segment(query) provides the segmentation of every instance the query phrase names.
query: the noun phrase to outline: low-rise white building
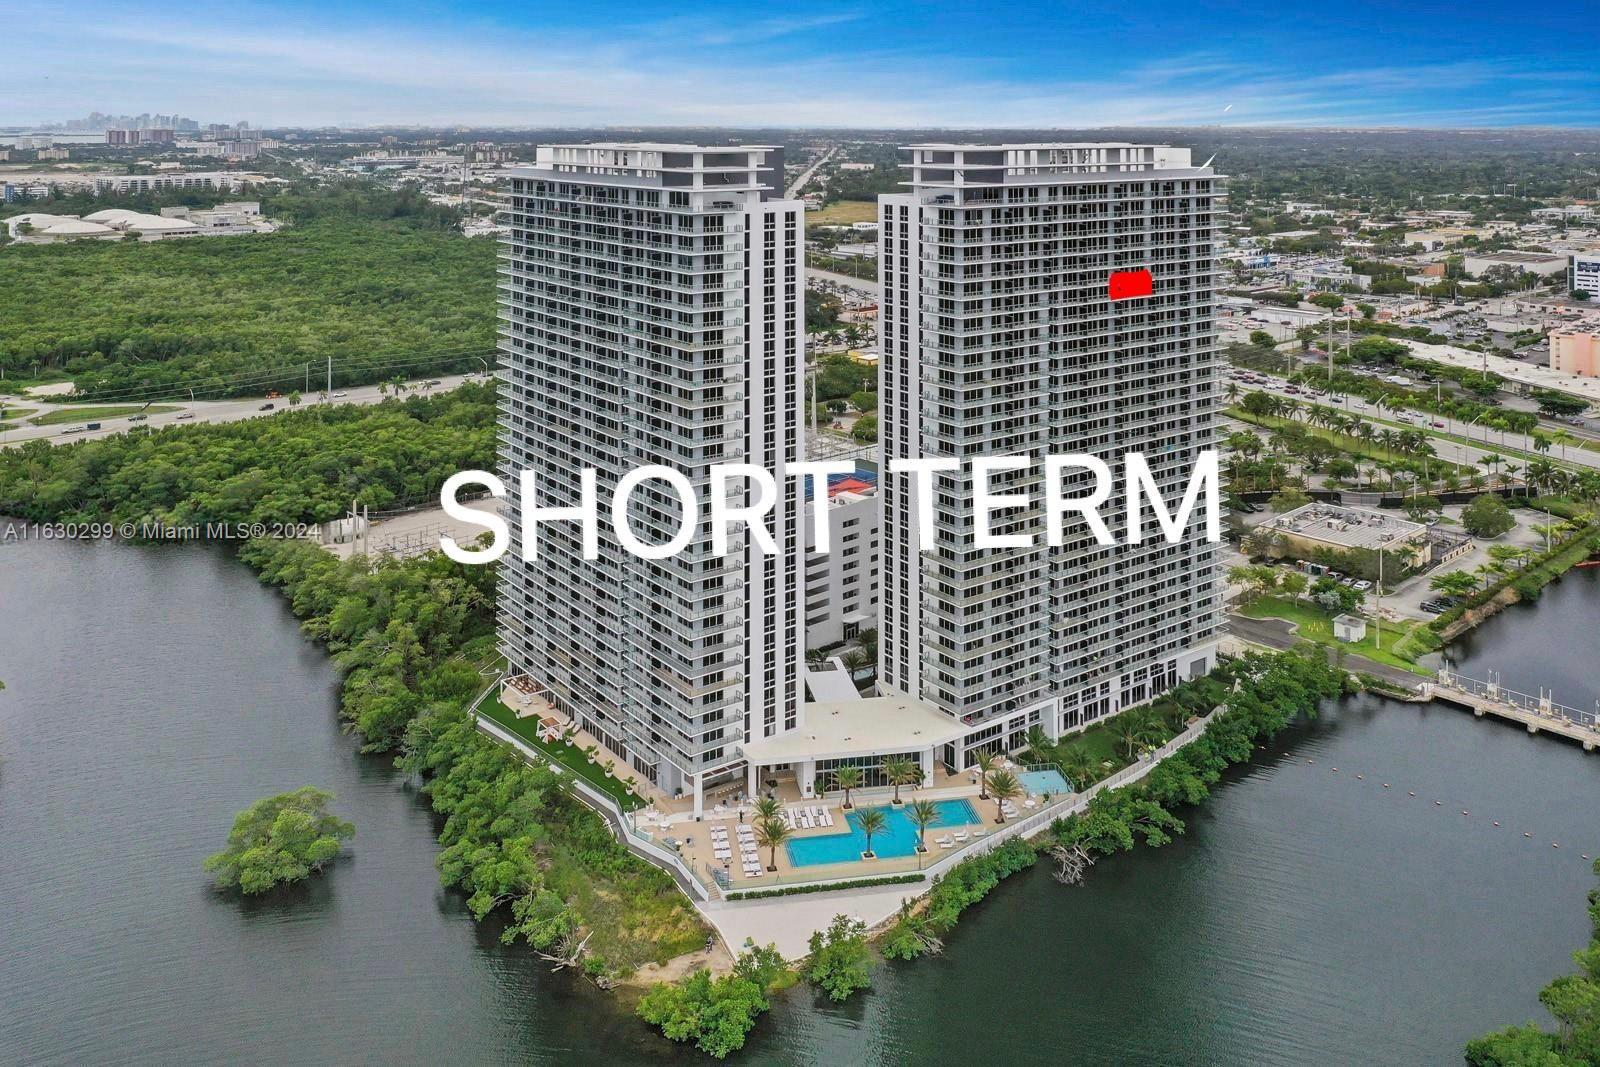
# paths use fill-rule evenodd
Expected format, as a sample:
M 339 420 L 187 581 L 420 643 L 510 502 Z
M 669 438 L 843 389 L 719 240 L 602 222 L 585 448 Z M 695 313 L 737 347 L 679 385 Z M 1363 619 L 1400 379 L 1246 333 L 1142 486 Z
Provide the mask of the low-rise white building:
M 830 551 L 825 554 L 815 551 L 812 512 L 820 504 L 816 495 L 808 504 L 804 523 L 806 552 L 805 574 L 805 647 L 820 648 L 836 644 L 877 626 L 880 547 L 880 507 L 875 476 L 858 471 L 856 476 L 839 479 L 829 486 L 825 502 L 828 509 Z

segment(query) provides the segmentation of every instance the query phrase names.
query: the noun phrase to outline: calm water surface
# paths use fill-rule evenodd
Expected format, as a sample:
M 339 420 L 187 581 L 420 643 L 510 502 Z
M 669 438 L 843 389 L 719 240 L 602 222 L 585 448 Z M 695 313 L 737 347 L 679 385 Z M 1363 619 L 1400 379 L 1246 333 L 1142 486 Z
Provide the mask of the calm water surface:
M 335 673 L 276 596 L 222 551 L 34 542 L 0 547 L 0 803 L 0 1062 L 507 1063 L 694 1062 L 581 984 L 551 974 L 527 952 L 504 948 L 436 883 L 432 816 L 384 760 L 359 756 L 334 722 Z M 1329 708 L 1318 722 L 1281 737 L 1197 811 L 1177 844 L 1102 861 L 1081 889 L 1059 887 L 1044 868 L 1019 876 L 968 915 L 940 959 L 879 969 L 872 995 L 835 1007 L 802 990 L 782 996 L 739 1059 L 754 1064 L 1056 1061 L 1060 1063 L 1455 1064 L 1467 1036 L 1542 1015 L 1534 994 L 1586 939 L 1584 896 L 1593 880 L 1580 856 L 1600 849 L 1600 757 L 1455 711 L 1360 699 Z M 358 828 L 352 854 L 315 882 L 264 902 L 242 903 L 210 892 L 198 864 L 223 841 L 233 813 L 260 796 L 306 784 L 329 788 Z M 1553 686 L 1568 704 L 1594 700 L 1600 651 L 1600 575 L 1568 576 L 1539 603 L 1494 620 L 1453 652 L 1463 670 L 1495 666 L 1514 687 Z

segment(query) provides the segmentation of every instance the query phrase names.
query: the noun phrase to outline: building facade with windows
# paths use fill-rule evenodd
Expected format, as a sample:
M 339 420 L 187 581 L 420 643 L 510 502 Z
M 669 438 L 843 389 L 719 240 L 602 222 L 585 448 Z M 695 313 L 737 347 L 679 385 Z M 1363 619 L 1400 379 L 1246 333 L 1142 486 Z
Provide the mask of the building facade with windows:
M 1177 545 L 1148 530 L 1141 544 L 1128 545 L 1121 507 L 1104 509 L 1116 547 L 1099 546 L 1082 524 L 1068 526 L 1065 546 L 1047 548 L 1035 516 L 995 524 L 996 532 L 1035 532 L 1036 548 L 976 549 L 970 460 L 981 455 L 1031 457 L 1035 465 L 993 478 L 993 491 L 1039 496 L 1043 455 L 1087 452 L 1105 459 L 1121 483 L 1123 452 L 1143 451 L 1171 508 L 1178 506 L 1199 453 L 1216 445 L 1219 383 L 1213 314 L 1214 218 L 1220 180 L 1208 166 L 1193 166 L 1187 149 L 1133 144 L 912 145 L 906 193 L 880 196 L 880 437 L 884 452 L 879 690 L 918 698 L 966 724 L 966 736 L 944 748 L 943 761 L 959 770 L 976 748 L 1015 747 L 1031 725 L 1055 736 L 1140 702 L 1213 667 L 1219 622 L 1218 546 L 1206 542 L 1199 509 Z M 931 514 L 934 548 L 920 552 L 919 508 L 911 477 L 887 470 L 893 458 L 958 458 L 962 472 L 935 476 Z M 1110 301 L 1109 274 L 1148 269 L 1154 281 L 1151 296 Z M 1066 480 L 1068 493 L 1086 492 L 1085 480 Z
M 500 643 L 513 672 L 543 686 L 556 706 L 670 795 L 693 795 L 697 813 L 706 787 L 744 778 L 743 744 L 796 731 L 803 716 L 803 486 L 785 468 L 803 458 L 803 208 L 783 198 L 783 151 L 773 147 L 617 143 L 540 146 L 534 165 L 512 171 L 500 268 L 501 378 L 500 460 L 510 494 L 511 549 L 501 562 Z M 707 501 L 712 464 L 755 464 L 776 475 L 780 491 L 769 525 L 779 551 L 768 556 L 745 534 L 726 556 L 713 551 L 708 510 L 688 516 L 667 484 L 648 480 L 630 495 L 629 526 L 645 543 L 665 543 L 689 523 L 694 531 L 685 549 L 660 561 L 624 551 L 606 521 L 600 524 L 599 559 L 586 560 L 577 523 L 545 520 L 536 529 L 537 559 L 521 560 L 528 508 L 578 505 L 582 469 L 595 468 L 600 508 L 607 513 L 619 481 L 633 469 L 654 463 L 676 468 Z M 535 500 L 522 500 L 516 477 L 524 469 L 536 472 Z

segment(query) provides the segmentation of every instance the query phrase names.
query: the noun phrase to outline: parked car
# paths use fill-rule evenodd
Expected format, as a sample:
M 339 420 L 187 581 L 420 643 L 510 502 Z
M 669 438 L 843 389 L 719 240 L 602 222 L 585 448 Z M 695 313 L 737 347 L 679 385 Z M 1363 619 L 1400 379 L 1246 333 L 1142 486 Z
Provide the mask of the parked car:
M 1420 605 L 1421 610 L 1431 614 L 1441 614 L 1447 610 L 1447 606 L 1436 600 L 1423 601 Z
M 269 411 L 275 409 L 275 404 L 269 402 L 262 405 L 257 409 L 260 411 Z
M 1358 591 L 1365 592 L 1372 588 L 1373 584 L 1370 580 L 1361 579 L 1354 582 L 1352 587 Z

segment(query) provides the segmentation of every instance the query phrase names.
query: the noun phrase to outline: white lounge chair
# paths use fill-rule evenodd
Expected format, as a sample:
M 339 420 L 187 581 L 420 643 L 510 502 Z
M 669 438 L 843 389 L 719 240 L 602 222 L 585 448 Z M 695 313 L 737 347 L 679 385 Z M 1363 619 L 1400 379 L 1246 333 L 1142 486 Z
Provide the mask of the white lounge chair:
M 957 842 L 964 842 L 968 840 L 968 834 L 964 829 L 963 831 L 959 831 L 954 834 L 954 840 Z

